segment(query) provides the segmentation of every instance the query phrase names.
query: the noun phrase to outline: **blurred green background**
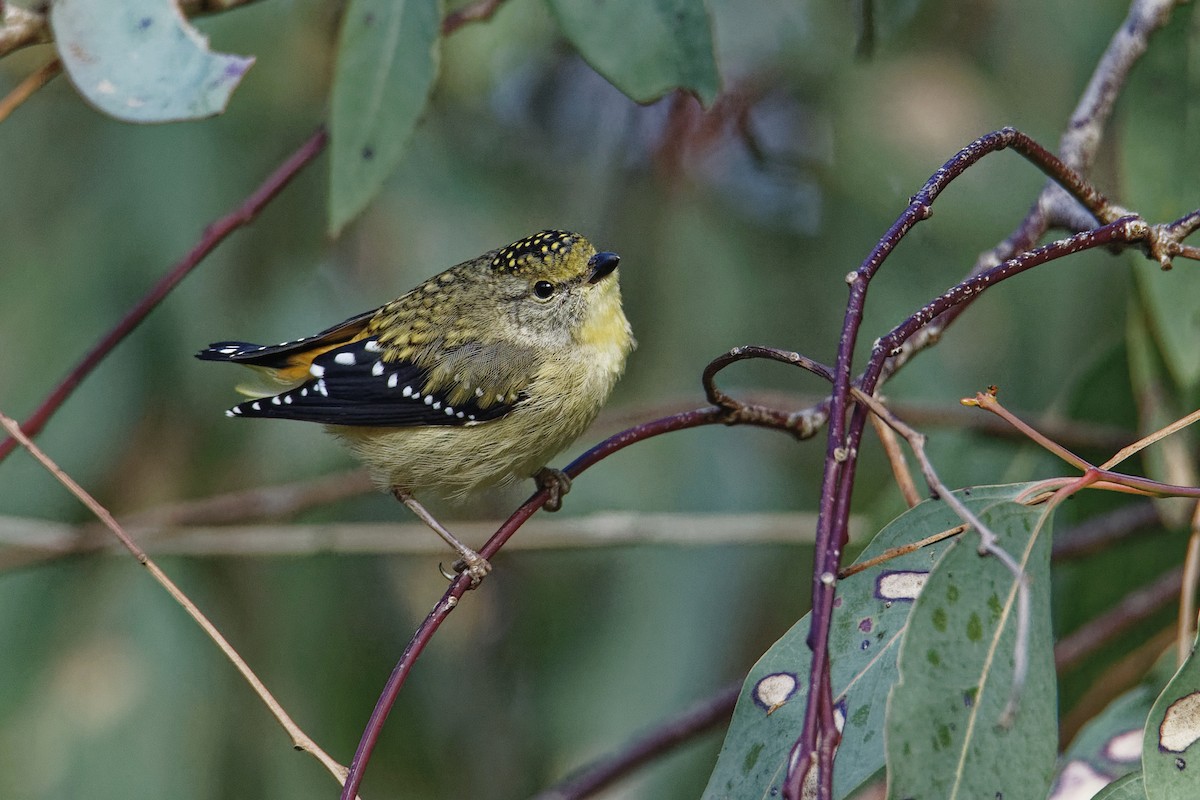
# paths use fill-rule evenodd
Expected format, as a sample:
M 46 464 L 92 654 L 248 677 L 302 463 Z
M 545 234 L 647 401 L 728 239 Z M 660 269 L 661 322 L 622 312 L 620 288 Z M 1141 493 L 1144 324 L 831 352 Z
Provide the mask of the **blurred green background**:
M 542 0 L 508 0 L 490 22 L 469 25 L 444 42 L 441 77 L 405 160 L 378 200 L 335 242 L 326 237 L 327 160 L 316 162 L 248 228 L 224 243 L 78 390 L 38 440 L 54 459 L 118 515 L 217 493 L 314 477 L 352 466 L 350 457 L 314 425 L 225 419 L 236 375 L 191 356 L 209 341 L 293 339 L 386 301 L 442 268 L 546 227 L 576 229 L 621 256 L 626 309 L 640 343 L 608 408 L 623 419 L 666 405 L 701 406 L 700 372 L 710 359 L 736 344 L 778 345 L 832 363 L 846 292 L 844 281 L 936 167 L 979 134 L 1013 124 L 1053 148 L 1096 60 L 1126 11 L 1121 1 L 1088 5 L 937 0 L 876 3 L 876 53 L 856 58 L 859 19 L 852 4 L 710 1 L 726 116 L 708 115 L 689 97 L 637 106 L 597 75 L 563 42 Z M 469 595 L 421 659 L 387 726 L 364 785 L 364 798 L 524 797 L 737 677 L 807 607 L 809 548 L 799 545 L 590 548 L 502 555 L 483 590 Z M 223 117 L 198 123 L 140 127 L 113 122 L 87 107 L 60 76 L 0 126 L 0 410 L 19 419 L 198 237 L 205 224 L 232 208 L 324 119 L 341 3 L 265 1 L 196 22 L 217 49 L 258 58 Z M 329 798 L 338 789 L 316 762 L 297 753 L 218 651 L 129 557 L 73 558 L 0 574 L 0 797 Z M 163 565 L 223 630 L 307 733 L 347 764 L 378 691 L 413 630 L 445 587 L 434 558 L 331 554 L 302 558 L 163 558 Z M 1132 430 L 1136 427 L 1123 349 L 1132 260 L 1094 251 L 1043 268 L 988 293 L 946 335 L 887 386 L 890 398 L 938 411 L 992 383 L 1018 412 L 1075 414 Z M 602 463 L 575 484 L 563 516 L 610 510 L 701 513 L 816 511 L 823 437 L 802 444 L 772 432 L 714 427 L 649 440 Z M 1014 154 L 997 154 L 956 182 L 872 285 L 862 348 L 956 280 L 1024 215 L 1043 179 Z M 1195 206 L 1195 160 L 1173 171 L 1199 118 L 1187 98 L 1190 9 L 1181 10 L 1138 73 L 1095 172 L 1101 188 L 1168 220 Z M 928 427 L 934 460 L 951 486 L 1052 476 L 1066 470 L 1034 449 L 951 426 Z M 1125 555 L 1062 578 L 1057 613 L 1068 628 L 1125 591 L 1113 574 L 1144 580 L 1180 556 L 1163 543 L 1141 547 L 1135 570 Z M 88 514 L 20 451 L 0 465 L 0 515 L 77 522 Z M 700 794 L 721 739 L 713 733 L 605 796 L 685 799 Z M 904 507 L 873 439 L 861 467 L 854 509 L 874 531 Z M 721 380 L 726 389 L 820 394 L 816 379 L 777 364 L 736 365 Z M 410 520 L 390 497 L 370 494 L 301 515 L 304 522 Z M 531 488 L 526 485 L 441 511 L 446 519 L 501 519 Z M 37 46 L 0 60 L 0 96 L 53 55 Z M 559 458 L 560 465 L 616 428 L 610 419 Z M 1085 500 L 1067 512 L 1069 519 L 1114 502 Z M 1082 679 L 1065 688 L 1064 704 L 1087 685 Z M 1172 180 L 1145 185 L 1155 169 Z

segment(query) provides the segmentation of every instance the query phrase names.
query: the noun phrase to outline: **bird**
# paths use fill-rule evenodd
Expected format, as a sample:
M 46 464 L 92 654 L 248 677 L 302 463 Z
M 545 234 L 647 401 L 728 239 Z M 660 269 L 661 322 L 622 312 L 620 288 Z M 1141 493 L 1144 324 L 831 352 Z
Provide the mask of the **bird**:
M 636 344 L 622 305 L 616 253 L 597 250 L 582 234 L 561 230 L 544 230 L 440 272 L 393 301 L 309 336 L 269 346 L 237 341 L 217 341 L 195 355 L 202 360 L 229 362 L 251 368 L 254 378 L 235 389 L 250 398 L 225 411 L 227 416 L 289 419 L 321 423 L 365 463 L 378 486 L 389 490 L 459 554 L 454 566 L 479 584 L 491 565 L 438 522 L 413 495 L 431 493 L 454 499 L 488 486 L 531 477 L 549 491 L 548 510 L 556 510 L 571 481 L 546 463 L 585 431 L 608 398 Z

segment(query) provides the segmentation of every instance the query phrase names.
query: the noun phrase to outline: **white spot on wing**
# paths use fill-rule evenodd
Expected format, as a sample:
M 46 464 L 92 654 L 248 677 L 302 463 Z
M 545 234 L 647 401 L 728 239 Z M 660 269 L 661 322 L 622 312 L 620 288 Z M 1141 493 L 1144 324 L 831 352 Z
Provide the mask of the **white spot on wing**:
M 364 349 L 368 352 L 380 352 L 382 348 L 378 341 L 374 339 L 369 339 L 364 342 Z
M 411 386 L 406 386 L 401 393 L 405 397 L 409 397 L 413 395 L 413 391 Z
M 398 385 L 398 374 L 394 373 L 389 376 L 387 383 L 388 388 L 393 389 Z
M 325 374 L 325 369 L 323 366 L 315 364 L 310 365 L 309 373 L 314 377 L 320 378 Z
M 371 374 L 374 376 L 382 376 L 384 372 L 384 365 L 382 361 L 377 361 L 372 365 Z
M 336 363 L 344 366 L 352 366 L 356 364 L 356 358 L 354 354 L 350 352 L 343 352 L 335 355 L 334 360 Z

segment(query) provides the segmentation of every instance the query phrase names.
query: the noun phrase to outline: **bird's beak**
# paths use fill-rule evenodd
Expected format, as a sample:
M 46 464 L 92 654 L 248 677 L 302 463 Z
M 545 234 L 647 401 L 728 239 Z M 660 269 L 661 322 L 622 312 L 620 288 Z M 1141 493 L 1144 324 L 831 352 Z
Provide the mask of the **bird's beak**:
M 595 284 L 614 271 L 619 264 L 620 258 L 616 253 L 610 252 L 599 252 L 590 258 L 587 265 L 592 268 L 592 273 L 588 280 L 589 283 Z

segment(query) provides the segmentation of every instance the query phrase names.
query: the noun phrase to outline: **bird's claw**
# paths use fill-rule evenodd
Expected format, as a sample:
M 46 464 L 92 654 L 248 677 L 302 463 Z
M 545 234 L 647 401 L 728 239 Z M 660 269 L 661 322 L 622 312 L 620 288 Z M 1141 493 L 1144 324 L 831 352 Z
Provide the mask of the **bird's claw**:
M 453 574 L 448 574 L 442 569 L 442 574 L 449 580 L 453 580 L 457 575 L 465 573 L 470 577 L 472 588 L 477 587 L 490 572 L 492 568 L 490 562 L 474 551 L 468 549 L 452 564 Z
M 548 467 L 543 467 L 533 476 L 539 488 L 547 491 L 548 496 L 542 508 L 550 512 L 558 511 L 562 505 L 562 498 L 570 491 L 572 484 L 571 478 L 563 471 Z

